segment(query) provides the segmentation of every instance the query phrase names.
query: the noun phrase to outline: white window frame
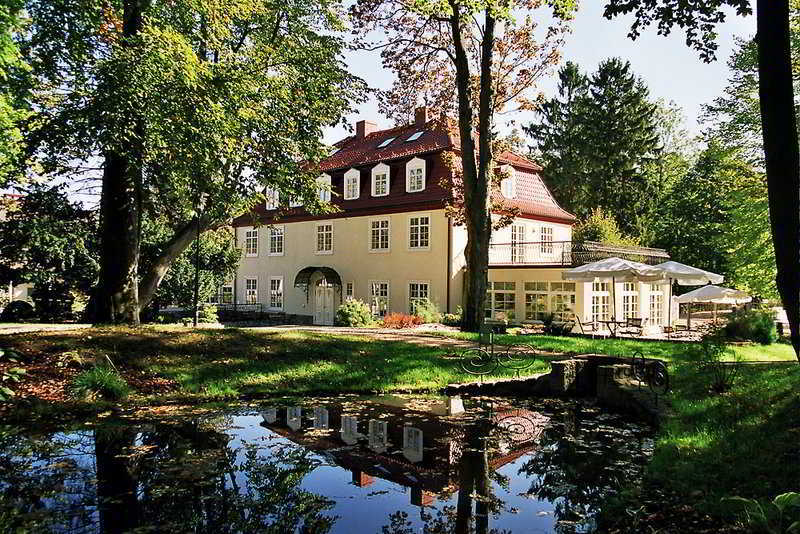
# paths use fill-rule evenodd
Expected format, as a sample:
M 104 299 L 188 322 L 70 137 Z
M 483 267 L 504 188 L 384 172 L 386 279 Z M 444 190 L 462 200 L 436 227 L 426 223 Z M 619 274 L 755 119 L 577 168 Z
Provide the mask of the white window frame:
M 409 280 L 406 286 L 407 292 L 408 314 L 416 314 L 416 301 L 426 300 L 430 301 L 430 297 L 431 293 L 430 288 L 430 280 Z M 412 285 L 425 286 L 425 297 L 420 296 L 412 297 Z
M 268 256 L 284 256 L 285 252 L 285 225 L 275 225 L 269 227 L 269 233 Z M 280 250 L 273 251 L 273 233 L 276 233 L 276 235 L 280 235 Z
M 526 321 L 541 321 L 549 312 L 548 304 L 549 298 L 549 286 L 548 282 L 539 280 L 527 281 L 523 283 L 525 302 L 525 307 L 524 316 Z M 541 309 L 538 308 L 541 304 Z
M 223 305 L 232 304 L 234 303 L 233 284 L 231 283 L 227 283 L 222 285 L 218 288 L 217 295 L 217 303 Z M 229 290 L 228 295 L 229 299 L 226 299 L 226 291 L 224 290 Z
M 369 299 L 370 297 L 369 305 L 373 315 L 377 317 L 382 317 L 389 313 L 390 313 L 391 291 L 391 283 L 387 280 L 369 280 Z M 374 291 L 376 285 L 379 287 L 384 284 L 386 285 L 386 295 L 376 295 Z M 381 300 L 376 299 L 385 299 L 383 310 L 381 308 Z M 385 312 L 381 315 L 381 311 Z
M 344 173 L 343 186 L 343 198 L 346 200 L 355 200 L 360 198 L 360 178 L 361 174 L 359 170 L 352 168 Z M 353 181 L 355 182 L 354 195 L 350 194 L 350 189 L 349 184 Z
M 378 218 L 372 218 L 368 220 L 368 244 L 369 252 L 374 253 L 388 253 L 391 249 L 391 219 L 388 217 L 382 217 Z M 387 233 L 387 248 L 373 248 L 372 238 L 373 228 L 373 223 L 386 221 L 387 225 L 386 229 Z M 378 229 L 382 231 L 382 228 Z
M 527 260 L 527 249 L 526 240 L 527 228 L 525 224 L 520 223 L 516 223 L 511 225 L 511 263 L 525 263 Z
M 406 193 L 414 193 L 424 191 L 426 187 L 426 161 L 420 158 L 415 157 L 406 164 Z M 421 169 L 421 187 L 413 189 L 411 187 L 411 182 L 412 172 L 419 169 Z
M 663 309 L 664 305 L 664 295 L 663 286 L 659 284 L 649 284 L 649 321 L 651 325 L 658 325 L 662 324 L 664 317 Z
M 541 241 L 540 244 L 540 252 L 543 254 L 553 254 L 554 249 L 553 244 L 554 228 L 551 226 L 542 226 L 540 230 Z
M 246 277 L 245 280 L 245 304 L 258 304 L 258 277 Z M 250 286 L 250 282 L 254 282 L 254 288 L 248 287 Z
M 371 172 L 371 197 L 377 197 L 388 196 L 390 191 L 390 167 L 383 163 L 374 166 Z M 384 174 L 386 178 L 385 193 L 377 193 L 377 177 Z
M 501 194 L 504 198 L 511 199 L 516 198 L 516 170 L 510 165 L 503 165 L 500 169 L 502 176 L 500 184 Z
M 334 226 L 333 221 L 325 221 L 316 223 L 315 228 L 315 255 L 329 255 L 333 254 L 334 250 Z M 320 228 L 325 227 L 330 227 L 330 249 L 324 249 L 326 248 L 321 249 L 319 248 L 320 242 Z
M 491 320 L 497 320 L 497 314 L 501 312 L 506 314 L 505 321 L 516 321 L 516 307 L 517 303 L 516 294 L 517 293 L 516 282 L 502 281 L 490 281 L 487 290 L 487 298 L 486 302 L 489 307 L 484 309 L 485 318 Z M 497 308 L 498 294 L 509 294 L 513 295 L 512 300 L 514 305 L 512 310 L 504 309 L 500 310 Z M 503 284 L 503 288 L 496 288 L 496 284 Z M 507 302 L 505 296 L 502 299 L 505 304 Z M 513 286 L 508 289 L 507 285 Z
M 348 281 L 345 285 L 345 300 L 353 300 L 355 297 L 355 282 L 353 281 Z
M 623 285 L 622 297 L 623 319 L 636 318 L 641 318 L 639 306 L 639 284 L 636 282 L 624 282 Z
M 430 213 L 419 213 L 417 214 L 412 214 L 408 216 L 408 237 L 407 246 L 409 251 L 428 251 L 431 247 L 431 233 L 432 219 Z M 412 239 L 412 220 L 416 218 L 417 220 L 424 217 L 427 218 L 427 245 L 414 246 Z M 417 240 L 421 243 L 421 230 L 424 225 L 418 224 L 420 229 L 420 233 Z
M 576 302 L 577 304 L 576 294 L 577 286 L 575 282 L 550 282 L 550 295 L 548 304 L 549 306 L 548 311 L 556 316 L 556 318 L 562 321 L 566 321 L 572 319 L 575 314 Z M 560 305 L 566 309 L 559 309 Z
M 275 311 L 282 311 L 284 308 L 285 295 L 284 276 L 269 276 L 269 287 L 268 285 L 269 294 L 268 309 Z M 278 305 L 273 304 L 277 301 L 273 300 L 274 295 L 273 284 L 274 280 L 279 282 L 279 293 L 277 293 L 279 300 Z
M 318 188 L 318 197 L 321 202 L 331 202 L 331 176 L 324 173 L 317 178 Z
M 592 322 L 596 323 L 600 321 L 611 320 L 611 294 L 609 290 L 610 286 L 610 282 L 592 282 L 592 289 L 591 314 Z
M 250 228 L 244 227 L 244 241 L 245 257 L 258 257 L 259 249 L 259 228 Z M 251 240 L 253 240 L 255 246 L 251 247 Z

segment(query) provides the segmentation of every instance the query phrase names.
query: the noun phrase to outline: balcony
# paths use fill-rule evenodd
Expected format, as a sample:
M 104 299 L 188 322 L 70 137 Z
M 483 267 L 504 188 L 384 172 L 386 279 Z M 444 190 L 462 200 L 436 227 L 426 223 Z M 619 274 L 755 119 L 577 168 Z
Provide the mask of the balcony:
M 643 247 L 613 246 L 590 241 L 583 242 L 561 241 L 540 241 L 532 242 L 498 243 L 490 244 L 489 253 L 489 267 L 522 266 L 550 266 L 573 267 L 612 257 L 617 257 L 652 265 L 669 260 L 669 255 L 665 250 L 661 249 Z

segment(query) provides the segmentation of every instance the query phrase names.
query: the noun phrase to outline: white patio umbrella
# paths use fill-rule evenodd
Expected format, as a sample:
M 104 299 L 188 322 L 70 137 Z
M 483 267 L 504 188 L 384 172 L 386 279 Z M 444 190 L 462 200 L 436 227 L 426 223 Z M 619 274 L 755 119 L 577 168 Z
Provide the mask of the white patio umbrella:
M 723 282 L 724 276 L 674 261 L 667 261 L 653 267 L 660 269 L 665 272 L 669 281 L 669 292 L 668 325 L 671 326 L 672 294 L 672 282 L 676 280 L 679 285 L 689 286 L 711 284 L 719 284 Z
M 679 303 L 686 303 L 690 304 L 697 303 L 714 303 L 714 317 L 716 320 L 716 304 L 740 304 L 749 302 L 753 299 L 744 291 L 712 285 L 707 285 L 677 297 L 676 300 Z
M 617 281 L 655 281 L 667 279 L 664 271 L 649 265 L 616 257 L 612 257 L 563 271 L 562 276 L 563 280 L 592 281 L 597 278 L 612 280 L 612 301 L 613 317 L 616 322 L 615 285 Z

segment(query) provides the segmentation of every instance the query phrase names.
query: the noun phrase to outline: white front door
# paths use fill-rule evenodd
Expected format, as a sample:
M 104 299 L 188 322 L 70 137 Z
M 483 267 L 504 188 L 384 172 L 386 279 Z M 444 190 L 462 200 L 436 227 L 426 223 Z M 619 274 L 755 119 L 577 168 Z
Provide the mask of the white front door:
M 315 299 L 314 324 L 321 325 L 332 325 L 334 316 L 334 287 L 320 285 L 315 287 Z

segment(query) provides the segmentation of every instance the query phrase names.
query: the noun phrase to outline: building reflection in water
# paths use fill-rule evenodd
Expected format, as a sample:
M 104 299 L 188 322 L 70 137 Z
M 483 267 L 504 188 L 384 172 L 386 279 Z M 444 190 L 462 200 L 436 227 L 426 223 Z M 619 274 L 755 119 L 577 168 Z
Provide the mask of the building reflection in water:
M 647 430 L 574 403 L 544 412 L 499 404 L 470 405 L 465 413 L 459 398 L 442 401 L 385 397 L 343 404 L 316 399 L 307 405 L 271 406 L 262 409 L 143 422 L 119 420 L 72 432 L 39 436 L 0 432 L 0 517 L 8 519 L 11 531 L 74 532 L 182 531 L 213 532 L 351 532 L 354 513 L 363 528 L 395 534 L 420 531 L 483 534 L 491 528 L 531 528 L 509 506 L 524 507 L 525 521 L 540 521 L 535 527 L 552 532 L 584 532 L 583 527 L 570 527 L 597 513 L 614 489 L 639 476 L 651 439 Z M 544 519 L 533 516 L 536 502 L 550 507 L 552 516 Z M 348 482 L 366 491 L 342 497 Z M 397 512 L 386 516 L 386 502 Z
M 547 417 L 536 412 L 508 407 L 498 408 L 488 407 L 478 416 L 468 415 L 460 398 L 449 398 L 438 404 L 411 407 L 394 397 L 387 397 L 385 402 L 374 401 L 351 406 L 333 403 L 306 409 L 307 416 L 313 414 L 313 428 L 304 428 L 296 422 L 302 420 L 304 408 L 296 407 L 286 410 L 286 420 L 263 420 L 262 425 L 291 441 L 325 455 L 339 466 L 351 471 L 353 484 L 359 487 L 368 487 L 377 479 L 386 480 L 407 488 L 411 504 L 422 507 L 432 506 L 440 495 L 446 498 L 457 493 L 457 517 L 451 518 L 457 527 L 475 522 L 479 525 L 488 520 L 491 499 L 489 495 L 490 473 L 534 449 L 543 427 L 550 421 Z

